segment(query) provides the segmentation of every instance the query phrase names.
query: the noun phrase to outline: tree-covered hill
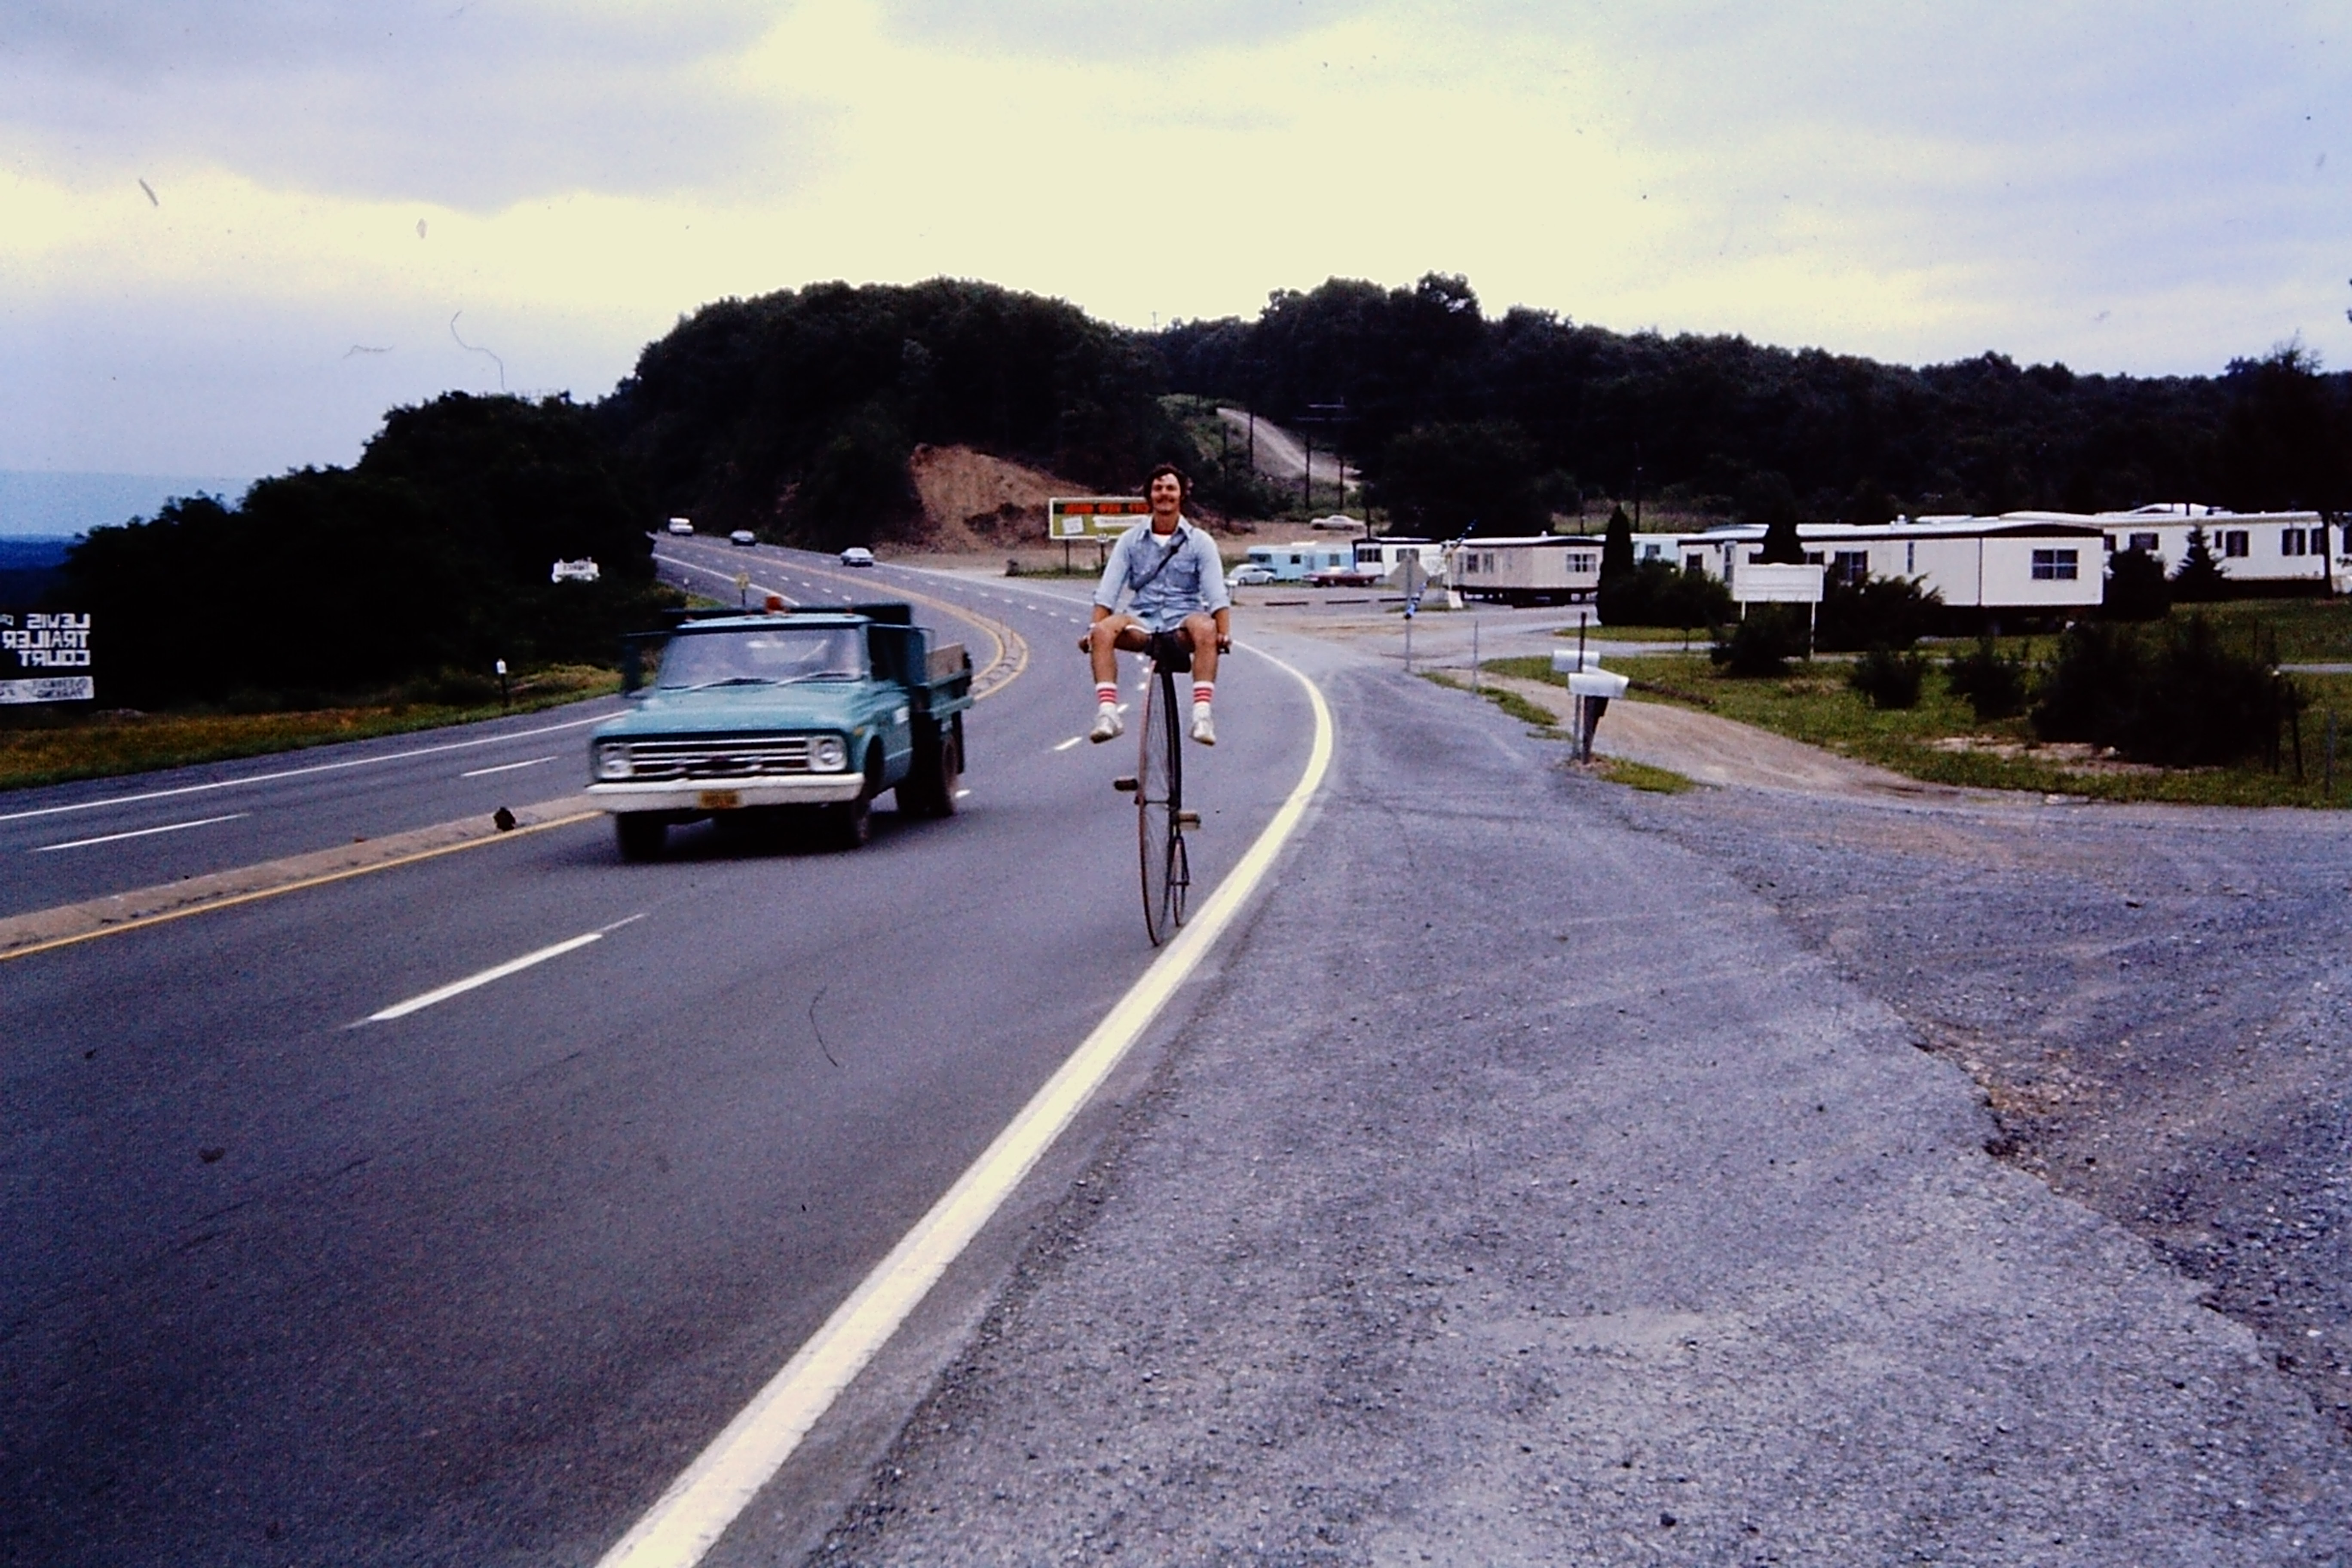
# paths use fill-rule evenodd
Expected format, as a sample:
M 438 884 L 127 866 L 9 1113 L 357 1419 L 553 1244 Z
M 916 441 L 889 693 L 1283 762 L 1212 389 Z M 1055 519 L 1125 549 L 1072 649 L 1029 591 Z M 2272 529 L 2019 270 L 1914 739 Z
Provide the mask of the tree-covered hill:
M 1465 279 L 1432 275 L 1409 289 L 1340 279 L 1274 296 L 1256 320 L 1183 323 L 1147 335 L 1094 321 L 1068 303 L 963 279 L 860 287 L 831 282 L 703 307 L 644 350 L 634 373 L 598 405 L 456 395 L 394 412 L 353 468 L 308 469 L 257 483 L 234 508 L 205 498 L 172 501 L 151 521 L 96 531 L 72 553 L 56 603 L 100 614 L 109 696 L 142 705 L 255 693 L 341 693 L 490 663 L 603 656 L 624 626 L 650 620 L 656 599 L 646 533 L 667 514 L 824 548 L 898 537 L 917 515 L 908 460 L 916 443 L 971 446 L 1112 490 L 1131 488 L 1158 458 L 1215 467 L 1162 405 L 1170 390 L 1234 401 L 1311 429 L 1359 463 L 1395 521 L 1444 533 L 1530 530 L 1595 492 L 1767 521 L 2042 507 L 2084 510 L 2170 500 L 2341 510 L 2352 502 L 2352 382 L 2290 347 L 2209 378 L 2078 375 L 2060 365 L 2018 366 L 1998 354 L 1920 369 L 1721 337 L 1622 334 L 1522 309 L 1488 320 Z M 586 555 L 605 574 L 594 588 L 548 583 L 551 563 Z
M 1188 444 L 1158 404 L 1164 370 L 1148 341 L 1087 317 L 1071 304 L 976 282 L 941 279 L 907 287 L 828 284 L 706 305 L 644 351 L 635 369 L 601 409 L 623 450 L 642 467 L 664 506 L 715 528 L 746 527 L 824 548 L 898 536 L 915 518 L 916 503 L 906 464 L 914 444 L 968 445 L 1114 489 L 1132 488 L 1158 458 L 1187 453 Z
M 1432 461 L 1431 443 L 1521 454 L 1520 469 L 1493 486 L 1486 531 L 1538 521 L 1545 505 L 1576 490 L 1625 498 L 1640 490 L 1685 510 L 1878 521 L 1897 512 L 2095 510 L 2190 499 L 2252 508 L 2346 508 L 2352 377 L 2324 374 L 2299 347 L 2235 363 L 2219 378 L 2078 375 L 2059 363 L 2021 367 L 1998 353 L 1921 369 L 1718 336 L 1623 334 L 1524 309 L 1487 320 L 1466 279 L 1431 274 L 1409 290 L 1335 279 L 1308 292 L 1277 292 L 1256 319 L 1180 323 L 1156 335 L 1173 390 L 1244 402 L 1275 419 L 1292 422 L 1344 403 L 1345 417 L 1326 424 L 1394 509 L 1411 518 L 1444 506 L 1421 476 L 1434 471 L 1460 495 L 1454 465 Z

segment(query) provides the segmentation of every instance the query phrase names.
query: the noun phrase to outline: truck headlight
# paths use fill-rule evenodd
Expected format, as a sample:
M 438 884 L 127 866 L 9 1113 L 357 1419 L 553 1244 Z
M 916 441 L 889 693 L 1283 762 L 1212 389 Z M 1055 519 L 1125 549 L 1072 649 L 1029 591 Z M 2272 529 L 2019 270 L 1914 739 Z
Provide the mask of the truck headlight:
M 625 742 L 606 742 L 597 743 L 593 750 L 593 773 L 600 781 L 625 780 L 632 776 L 633 769 L 629 745 Z
M 840 772 L 847 766 L 847 747 L 839 736 L 825 735 L 818 737 L 812 742 L 810 752 L 811 764 L 814 771 L 827 772 Z

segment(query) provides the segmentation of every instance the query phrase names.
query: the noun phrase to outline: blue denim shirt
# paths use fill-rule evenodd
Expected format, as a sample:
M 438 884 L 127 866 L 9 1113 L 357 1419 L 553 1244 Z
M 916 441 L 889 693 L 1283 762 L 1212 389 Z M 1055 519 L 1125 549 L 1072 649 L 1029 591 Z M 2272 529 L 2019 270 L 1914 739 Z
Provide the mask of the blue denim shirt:
M 1191 614 L 1225 609 L 1231 603 L 1223 580 L 1222 560 L 1207 533 L 1181 518 L 1173 537 L 1176 555 L 1160 567 L 1170 545 L 1153 534 L 1148 521 L 1126 531 L 1113 547 L 1093 602 L 1108 610 L 1117 610 L 1122 593 L 1134 592 L 1128 611 L 1150 632 L 1171 630 Z

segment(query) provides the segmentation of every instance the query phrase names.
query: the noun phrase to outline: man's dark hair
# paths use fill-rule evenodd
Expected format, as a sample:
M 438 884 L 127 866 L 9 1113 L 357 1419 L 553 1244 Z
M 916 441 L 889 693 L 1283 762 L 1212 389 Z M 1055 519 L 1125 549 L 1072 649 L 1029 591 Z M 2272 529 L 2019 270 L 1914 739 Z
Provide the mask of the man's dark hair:
M 1180 485 L 1180 502 L 1188 501 L 1192 486 L 1189 477 L 1184 471 L 1172 463 L 1163 462 L 1152 468 L 1142 488 L 1147 497 L 1152 485 L 1162 475 L 1173 476 Z

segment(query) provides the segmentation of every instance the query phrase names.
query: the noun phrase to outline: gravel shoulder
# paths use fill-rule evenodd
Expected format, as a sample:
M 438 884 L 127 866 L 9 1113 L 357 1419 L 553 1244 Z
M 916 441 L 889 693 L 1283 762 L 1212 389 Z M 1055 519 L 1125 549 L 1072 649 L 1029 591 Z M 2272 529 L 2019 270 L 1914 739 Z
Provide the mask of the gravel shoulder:
M 2101 846 L 2050 847 L 1996 812 L 1935 889 L 1884 847 L 1912 844 L 1922 808 L 1838 800 L 1803 808 L 1785 792 L 1731 788 L 1658 800 L 1573 774 L 1563 753 L 1486 706 L 1351 660 L 1327 677 L 1344 739 L 1337 784 L 1249 930 L 1164 1034 L 1159 1070 L 1025 1255 L 1010 1287 L 816 1556 L 825 1563 L 1020 1563 L 1119 1556 L 1159 1563 L 1870 1562 L 2165 1563 L 2332 1562 L 2352 1555 L 2352 1451 L 2260 1331 L 2207 1307 L 2191 1278 L 2089 1195 L 1997 1158 L 2013 1126 L 1947 1041 L 1915 1021 L 1937 996 L 1984 1038 L 2064 1008 L 2104 1017 L 2063 986 L 2076 955 L 2014 910 L 2070 881 L 2135 916 L 2178 894 L 2086 876 Z M 1935 928 L 1938 910 L 1997 879 L 1956 869 L 2006 845 L 2024 877 L 1984 907 L 1980 942 L 2037 970 L 1999 1015 L 1969 942 Z M 2222 865 L 2189 834 L 2164 874 L 2209 884 Z M 2220 928 L 2170 917 L 2162 942 Z M 2313 1012 L 2269 969 L 2262 990 Z M 2217 978 L 2190 961 L 2168 989 Z

